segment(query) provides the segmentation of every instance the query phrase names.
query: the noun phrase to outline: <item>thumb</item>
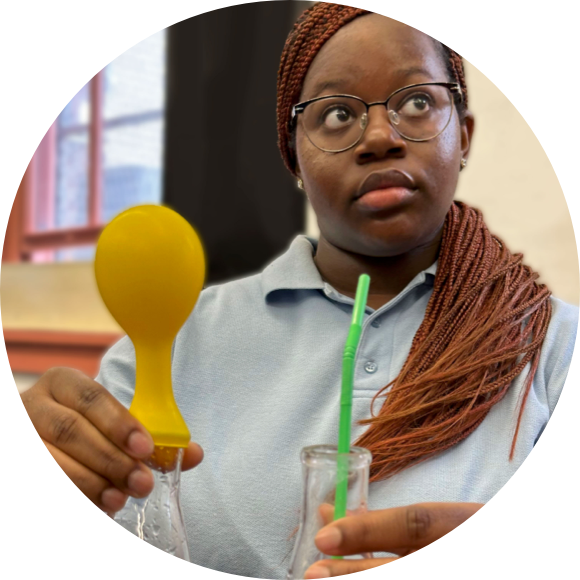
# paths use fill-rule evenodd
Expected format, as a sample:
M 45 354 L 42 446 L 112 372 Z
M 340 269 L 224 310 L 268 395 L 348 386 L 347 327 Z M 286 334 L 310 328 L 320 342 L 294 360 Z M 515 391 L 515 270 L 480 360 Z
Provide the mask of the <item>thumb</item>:
M 188 447 L 184 451 L 184 455 L 182 463 L 182 472 L 193 468 L 200 464 L 203 459 L 204 455 L 203 449 L 197 443 L 193 442 L 189 442 Z
M 326 503 L 319 505 L 318 511 L 324 527 L 334 521 L 335 507 L 334 505 Z M 351 510 L 347 510 L 346 515 L 348 517 L 356 514 L 357 512 Z
M 330 524 L 334 519 L 334 506 L 328 503 L 324 503 L 319 506 L 318 511 L 324 526 Z

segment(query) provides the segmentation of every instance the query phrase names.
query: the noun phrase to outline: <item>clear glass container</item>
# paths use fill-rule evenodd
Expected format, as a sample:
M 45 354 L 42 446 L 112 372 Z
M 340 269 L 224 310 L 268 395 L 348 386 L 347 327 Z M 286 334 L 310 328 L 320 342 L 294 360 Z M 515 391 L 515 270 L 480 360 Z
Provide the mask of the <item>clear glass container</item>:
M 334 506 L 337 481 L 337 446 L 319 445 L 304 448 L 301 453 L 301 460 L 303 468 L 303 496 L 301 510 L 301 520 L 287 576 L 287 580 L 304 578 L 305 571 L 316 561 L 328 558 L 315 547 L 314 539 L 319 530 L 325 525 L 323 515 L 333 520 L 333 509 L 324 505 Z M 348 473 L 347 517 L 367 511 L 369 476 L 369 469 L 372 457 L 368 450 L 358 447 L 351 447 L 347 457 Z M 354 557 L 372 557 L 371 553 Z
M 154 453 L 147 463 L 153 473 L 155 482 L 153 491 L 148 497 L 140 499 L 129 497 L 125 507 L 116 514 L 114 520 L 141 539 L 156 547 L 189 562 L 189 553 L 185 528 L 179 497 L 181 466 L 184 450 L 179 448 L 156 447 Z

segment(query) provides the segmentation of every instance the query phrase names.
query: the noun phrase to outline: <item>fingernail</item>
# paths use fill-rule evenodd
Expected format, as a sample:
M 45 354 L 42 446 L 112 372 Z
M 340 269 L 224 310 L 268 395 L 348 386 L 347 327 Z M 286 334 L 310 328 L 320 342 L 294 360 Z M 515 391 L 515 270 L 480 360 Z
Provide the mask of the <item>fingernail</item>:
M 326 527 L 319 531 L 315 538 L 315 542 L 317 546 L 323 553 L 327 553 L 327 550 L 332 550 L 338 548 L 342 540 L 342 535 L 338 527 Z
M 331 576 L 330 571 L 327 567 L 315 565 L 306 571 L 304 578 L 307 580 L 312 580 L 322 578 L 327 578 Z
M 127 443 L 129 450 L 134 454 L 141 457 L 147 457 L 153 453 L 154 449 L 154 444 L 152 439 L 149 434 L 146 434 L 139 431 L 133 431 L 128 438 Z
M 101 497 L 101 502 L 104 507 L 109 511 L 115 512 L 120 510 L 125 504 L 127 499 L 127 495 L 123 493 L 119 490 L 115 488 L 107 488 L 102 492 Z
M 139 468 L 131 472 L 127 480 L 128 488 L 137 495 L 147 495 L 152 490 L 153 482 L 151 474 Z

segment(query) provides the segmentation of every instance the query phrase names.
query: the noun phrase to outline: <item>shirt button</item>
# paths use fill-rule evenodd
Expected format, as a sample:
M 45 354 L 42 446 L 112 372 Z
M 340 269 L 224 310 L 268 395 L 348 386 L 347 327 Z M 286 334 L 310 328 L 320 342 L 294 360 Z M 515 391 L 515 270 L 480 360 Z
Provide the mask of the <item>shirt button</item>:
M 365 364 L 364 368 L 366 372 L 370 374 L 375 373 L 378 368 L 377 364 L 371 361 L 367 361 Z
M 371 326 L 375 328 L 379 328 L 380 327 L 380 323 L 378 319 L 376 319 L 372 321 Z

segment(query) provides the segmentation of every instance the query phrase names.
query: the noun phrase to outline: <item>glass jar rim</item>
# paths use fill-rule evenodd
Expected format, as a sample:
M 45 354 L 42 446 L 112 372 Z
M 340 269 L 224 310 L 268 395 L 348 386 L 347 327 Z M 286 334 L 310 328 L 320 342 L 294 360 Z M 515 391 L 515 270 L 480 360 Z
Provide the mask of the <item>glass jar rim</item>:
M 339 456 L 337 445 L 315 445 L 304 447 L 301 451 L 301 460 L 303 464 L 314 467 L 318 465 L 323 466 L 332 465 L 336 465 L 338 454 Z M 346 454 L 348 461 L 350 467 L 363 467 L 371 464 L 372 456 L 369 450 L 361 447 L 351 446 L 348 454 Z

